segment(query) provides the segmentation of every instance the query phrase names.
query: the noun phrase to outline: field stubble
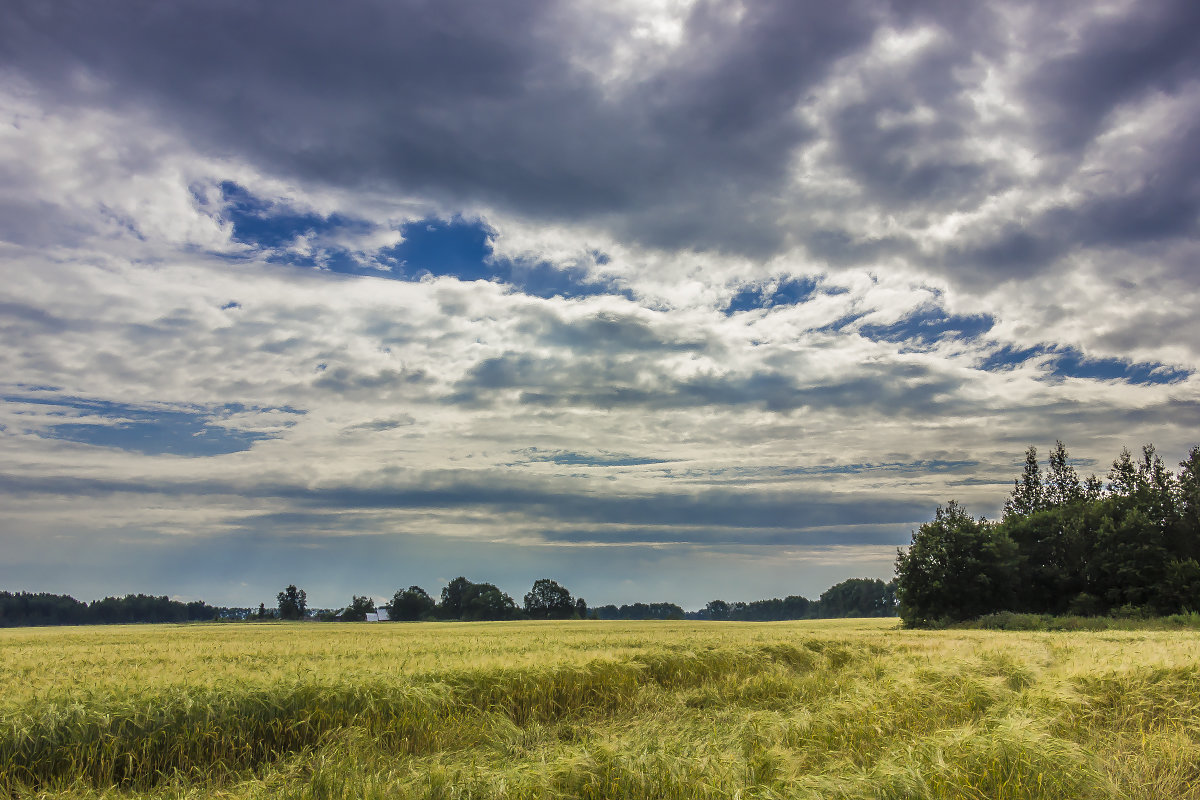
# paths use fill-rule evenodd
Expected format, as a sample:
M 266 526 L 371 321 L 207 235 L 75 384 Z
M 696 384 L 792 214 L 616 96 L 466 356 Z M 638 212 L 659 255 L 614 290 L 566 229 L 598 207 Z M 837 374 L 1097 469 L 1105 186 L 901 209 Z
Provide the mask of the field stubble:
M 983 631 L 902 632 L 891 620 L 793 623 L 564 623 L 148 626 L 0 630 L 0 797 L 569 798 L 1200 798 L 1200 636 L 1193 632 L 1019 633 Z

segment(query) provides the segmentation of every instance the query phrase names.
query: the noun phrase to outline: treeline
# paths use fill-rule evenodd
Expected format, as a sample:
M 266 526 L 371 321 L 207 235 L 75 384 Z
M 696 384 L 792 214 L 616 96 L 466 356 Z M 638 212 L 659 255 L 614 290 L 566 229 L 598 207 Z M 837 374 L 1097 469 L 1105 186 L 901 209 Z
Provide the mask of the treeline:
M 167 596 L 129 595 L 122 598 L 109 597 L 87 604 L 69 596 L 44 593 L 12 593 L 0 590 L 0 627 L 105 624 L 146 622 L 151 623 L 173 623 L 216 619 L 222 611 L 201 601 L 187 603 L 171 600 Z
M 86 604 L 64 595 L 0 592 L 0 626 L 73 625 L 116 623 L 186 622 L 211 620 L 240 621 L 290 620 L 361 621 L 376 617 L 393 621 L 481 621 L 545 619 L 769 621 L 841 617 L 895 616 L 895 583 L 859 578 L 849 579 L 830 588 L 815 602 L 799 595 L 748 602 L 711 601 L 701 610 L 687 613 L 675 603 L 663 602 L 589 607 L 583 598 L 574 597 L 566 587 L 551 579 L 538 579 L 520 603 L 491 583 L 477 583 L 460 576 L 444 586 L 436 598 L 417 585 L 396 592 L 389 602 L 380 607 L 368 596 L 353 595 L 350 603 L 342 609 L 309 609 L 306 592 L 293 584 L 278 593 L 275 608 L 260 604 L 259 609 L 214 607 L 199 601 L 183 603 L 166 598 L 132 594 L 124 598 L 110 598 Z
M 952 500 L 914 534 L 909 550 L 900 552 L 896 563 L 899 612 L 906 625 L 919 626 L 966 620 L 1001 612 L 1045 614 L 1148 616 L 1200 611 L 1200 447 L 1194 447 L 1175 473 L 1168 469 L 1151 444 L 1144 446 L 1140 460 L 1125 449 L 1113 463 L 1105 482 L 1093 475 L 1083 482 L 1070 464 L 1066 448 L 1058 441 L 1043 472 L 1034 447 L 1028 448 L 1023 474 L 1016 481 L 1000 522 L 974 518 Z
M 830 587 L 816 602 L 800 596 L 745 602 L 711 601 L 700 611 L 686 612 L 677 604 L 665 602 L 604 605 L 589 609 L 584 598 L 573 598 L 570 591 L 554 580 L 542 579 L 536 581 L 521 606 L 491 583 L 476 584 L 460 576 L 442 589 L 440 603 L 418 586 L 397 592 L 390 603 L 384 607 L 393 621 L 448 620 L 564 619 L 653 620 L 775 621 L 843 617 L 869 617 L 892 616 L 896 614 L 896 584 L 875 579 L 853 578 Z M 370 610 L 365 597 L 354 596 L 351 606 L 336 617 L 343 620 L 363 619 Z

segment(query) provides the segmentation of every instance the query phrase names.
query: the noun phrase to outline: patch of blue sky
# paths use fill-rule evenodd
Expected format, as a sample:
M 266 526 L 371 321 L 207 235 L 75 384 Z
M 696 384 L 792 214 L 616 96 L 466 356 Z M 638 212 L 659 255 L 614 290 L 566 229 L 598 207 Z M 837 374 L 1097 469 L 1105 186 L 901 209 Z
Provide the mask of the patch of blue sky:
M 987 371 L 1003 371 L 1012 369 L 1034 358 L 1044 359 L 1043 366 L 1049 379 L 1077 378 L 1104 381 L 1118 381 L 1135 385 L 1156 385 L 1177 383 L 1187 379 L 1193 373 L 1189 370 L 1155 362 L 1137 362 L 1111 357 L 1089 357 L 1081 350 L 1075 347 L 1041 344 L 1022 349 L 1008 344 L 990 354 L 979 363 L 979 369 Z
M 513 286 L 516 290 L 539 297 L 579 297 L 606 294 L 632 295 L 609 278 L 592 274 L 586 265 L 561 267 L 537 260 L 512 260 L 495 256 L 493 246 L 495 231 L 482 220 L 457 217 L 448 219 L 430 218 L 410 222 L 400 228 L 401 243 L 369 252 L 354 252 L 342 242 L 377 231 L 378 226 L 368 221 L 337 214 L 327 216 L 296 210 L 284 204 L 263 200 L 234 182 L 222 182 L 223 215 L 233 226 L 232 239 L 266 253 L 266 261 L 354 275 L 367 275 L 413 281 L 428 276 L 447 276 L 463 281 L 491 281 Z M 591 253 L 591 264 L 602 267 L 610 259 L 599 251 Z M 304 246 L 296 247 L 298 240 L 304 240 Z
M 724 312 L 727 316 L 740 312 L 801 304 L 808 301 L 819 292 L 834 294 L 842 293 L 846 290 L 826 290 L 821 287 L 820 277 L 801 276 L 785 278 L 776 283 L 748 285 L 739 290 L 733 297 Z
M 6 403 L 46 406 L 45 416 L 65 420 L 46 425 L 38 433 L 41 437 L 100 447 L 114 448 L 149 455 L 175 455 L 191 457 L 215 456 L 249 450 L 256 442 L 276 437 L 277 433 L 242 429 L 226 422 L 231 415 L 253 412 L 279 412 L 298 416 L 304 412 L 290 408 L 253 408 L 238 404 L 203 407 L 180 405 L 158 407 L 138 406 L 101 400 L 62 396 L 9 396 L 0 397 Z M 295 423 L 284 422 L 286 428 Z
M 492 243 L 496 232 L 480 220 L 455 218 L 448 220 L 430 219 L 413 221 L 402 228 L 403 241 L 380 252 L 382 259 L 392 264 L 398 273 L 408 279 L 418 279 L 427 275 L 452 277 L 464 281 L 491 281 L 509 285 L 524 293 L 543 298 L 558 297 L 570 298 L 608 294 L 631 295 L 610 279 L 591 275 L 585 266 L 558 267 L 547 262 L 522 259 L 515 260 L 494 256 Z M 593 264 L 602 265 L 608 261 L 607 255 L 592 253 Z
M 861 336 L 877 341 L 930 345 L 945 339 L 968 340 L 975 339 L 991 330 L 995 323 L 995 318 L 988 314 L 966 315 L 949 314 L 939 306 L 930 306 L 916 311 L 892 323 L 884 325 L 865 324 L 858 329 Z
M 826 333 L 837 333 L 866 316 L 868 312 L 851 312 L 817 329 L 817 332 Z
M 370 222 L 338 214 L 325 216 L 311 212 L 298 211 L 284 204 L 261 200 L 236 183 L 226 181 L 221 184 L 224 217 L 233 225 L 232 239 L 259 249 L 287 248 L 299 237 L 324 235 L 337 231 L 344 231 L 362 234 L 370 232 L 374 226 Z

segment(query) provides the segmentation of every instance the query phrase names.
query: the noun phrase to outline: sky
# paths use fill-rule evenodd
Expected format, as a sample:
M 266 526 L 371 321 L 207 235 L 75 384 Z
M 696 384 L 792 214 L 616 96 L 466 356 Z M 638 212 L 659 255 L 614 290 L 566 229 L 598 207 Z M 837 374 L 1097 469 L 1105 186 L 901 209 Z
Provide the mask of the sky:
M 456 575 L 493 583 L 519 600 L 537 578 L 552 577 L 592 604 L 815 596 L 846 577 L 890 577 L 898 547 L 948 499 L 994 519 L 1031 444 L 1045 454 L 1062 439 L 1079 473 L 1103 475 L 1122 448 L 1154 443 L 1170 465 L 1200 440 L 1200 3 L 1180 2 L 710 2 L 706 0 L 289 2 L 9 2 L 0 47 L 0 590 L 65 592 L 86 600 L 133 591 L 256 607 L 293 582 L 322 608 L 419 584 L 433 594 Z

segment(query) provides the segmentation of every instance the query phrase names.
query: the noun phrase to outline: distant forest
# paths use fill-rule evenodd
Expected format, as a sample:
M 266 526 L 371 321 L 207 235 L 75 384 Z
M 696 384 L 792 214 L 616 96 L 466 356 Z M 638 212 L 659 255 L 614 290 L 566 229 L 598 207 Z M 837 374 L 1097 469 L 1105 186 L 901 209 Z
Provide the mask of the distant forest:
M 900 615 L 907 626 L 927 626 L 972 619 L 1001 612 L 1090 616 L 1108 614 L 1138 617 L 1200 612 L 1200 447 L 1194 447 L 1176 474 L 1169 470 L 1152 445 L 1145 445 L 1139 460 L 1125 449 L 1113 463 L 1105 483 L 1094 475 L 1081 482 L 1060 440 L 1051 454 L 1043 472 L 1034 446 L 1027 450 L 1023 475 L 1016 479 L 1000 522 L 974 519 L 953 500 L 913 534 L 912 545 L 897 558 L 897 597 Z
M 0 592 L 0 627 L 210 621 L 314 620 L 321 621 L 362 621 L 383 616 L 392 621 L 459 621 L 545 619 L 771 621 L 839 617 L 895 616 L 895 583 L 857 577 L 836 584 L 814 601 L 801 596 L 745 602 L 711 601 L 700 611 L 686 612 L 675 603 L 663 602 L 589 607 L 584 599 L 573 597 L 568 589 L 550 578 L 536 581 L 520 603 L 491 583 L 476 583 L 459 576 L 442 589 L 437 600 L 417 585 L 396 592 L 391 601 L 380 608 L 367 596 L 352 596 L 351 602 L 342 609 L 309 609 L 305 591 L 291 584 L 278 594 L 274 608 L 261 603 L 258 609 L 215 607 L 202 602 L 185 603 L 139 594 L 84 603 L 62 594 Z

